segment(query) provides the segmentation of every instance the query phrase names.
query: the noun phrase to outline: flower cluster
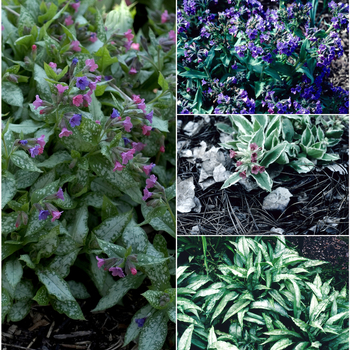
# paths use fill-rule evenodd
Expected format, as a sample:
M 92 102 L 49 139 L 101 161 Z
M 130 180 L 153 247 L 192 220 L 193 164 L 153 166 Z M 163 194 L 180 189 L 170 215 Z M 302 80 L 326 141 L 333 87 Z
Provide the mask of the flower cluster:
M 250 113 L 303 114 L 336 113 L 347 113 L 349 109 L 348 91 L 339 86 L 334 86 L 329 79 L 331 74 L 331 64 L 343 55 L 342 30 L 348 29 L 349 5 L 332 1 L 328 5 L 328 9 L 332 16 L 331 25 L 316 19 L 317 5 L 285 2 L 281 0 L 279 10 L 272 3 L 271 8 L 265 9 L 259 1 L 195 1 L 183 0 L 178 11 L 178 47 L 179 77 L 178 112 L 182 114 L 197 113 L 231 114 Z
M 238 172 L 240 177 L 244 179 L 248 177 L 251 174 L 256 174 L 265 172 L 265 167 L 258 164 L 258 159 L 261 158 L 260 154 L 261 148 L 255 143 L 251 143 L 246 151 L 241 151 L 243 152 L 238 151 L 230 150 L 230 158 L 238 158 L 241 160 L 236 161 L 236 172 Z
M 40 155 L 43 153 L 45 144 L 46 144 L 45 140 L 45 135 L 43 135 L 38 138 L 30 138 L 22 140 L 18 139 L 15 141 L 14 145 L 19 147 L 23 149 L 24 150 L 28 151 L 32 158 L 34 158 L 38 155 Z
M 50 201 L 59 199 L 63 201 L 64 201 L 64 196 L 62 188 L 59 188 L 59 189 L 56 193 L 49 195 L 42 199 L 39 203 L 35 203 L 34 205 L 39 212 L 38 220 L 45 220 L 51 215 L 52 217 L 51 222 L 53 222 L 58 219 L 59 219 L 63 211 L 60 212 Z
M 97 256 L 96 257 L 97 261 L 97 265 L 99 268 L 104 267 L 104 270 L 112 272 L 112 276 L 117 276 L 122 278 L 126 276 L 125 275 L 123 269 L 124 268 L 126 274 L 128 275 L 130 274 L 135 275 L 137 274 L 137 270 L 134 264 L 135 261 L 137 264 L 137 255 L 128 255 L 127 257 L 123 258 L 118 257 L 102 259 Z

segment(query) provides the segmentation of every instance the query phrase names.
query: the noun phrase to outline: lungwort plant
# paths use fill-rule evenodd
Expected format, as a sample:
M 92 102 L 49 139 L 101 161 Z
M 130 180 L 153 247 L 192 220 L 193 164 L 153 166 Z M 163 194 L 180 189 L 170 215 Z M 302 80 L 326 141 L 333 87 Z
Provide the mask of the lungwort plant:
M 209 266 L 204 268 L 203 256 L 194 257 L 194 248 L 198 248 L 198 241 L 194 242 L 194 238 L 179 238 L 179 248 L 188 258 L 188 262 L 178 267 L 177 276 L 178 296 L 177 300 L 178 314 L 178 350 L 196 349 L 261 350 L 265 349 L 276 350 L 286 349 L 291 350 L 313 349 L 332 350 L 349 349 L 349 317 L 348 294 L 346 286 L 339 292 L 332 287 L 332 279 L 323 282 L 318 273 L 323 270 L 319 267 L 327 262 L 301 257 L 295 250 L 287 247 L 284 236 L 266 239 L 261 237 L 251 238 L 240 237 L 236 239 L 220 238 L 208 238 L 208 251 L 211 246 Z
M 219 144 L 230 151 L 230 157 L 236 160 L 236 170 L 223 184 L 222 188 L 228 187 L 236 183 L 243 178 L 252 177 L 260 187 L 271 192 L 273 182 L 267 169 L 274 164 L 287 166 L 299 173 L 306 173 L 312 171 L 316 166 L 336 161 L 340 157 L 330 149 L 339 143 L 343 134 L 345 123 L 348 123 L 348 116 L 278 116 L 256 115 L 250 117 L 238 115 L 229 117 L 232 123 L 232 127 L 223 123 L 216 124 L 218 129 L 231 135 L 234 141 Z
M 346 114 L 349 110 L 348 83 L 341 86 L 330 79 L 331 74 L 338 74 L 331 71 L 332 63 L 340 58 L 344 52 L 345 32 L 348 28 L 349 7 L 347 3 L 331 1 L 325 1 L 323 10 L 318 6 L 319 1 L 300 1 L 282 0 L 266 4 L 259 1 L 241 0 L 180 0 L 177 19 L 178 23 L 178 47 L 179 97 L 178 112 L 182 114 L 243 114 L 247 113 L 258 114 L 306 114 L 337 113 Z
M 168 320 L 175 322 L 175 296 L 171 276 L 175 271 L 171 249 L 174 245 L 175 229 L 174 207 L 175 187 L 175 116 L 174 75 L 175 71 L 174 26 L 173 4 L 160 2 L 158 10 L 148 6 L 149 20 L 145 18 L 145 27 L 134 34 L 132 22 L 137 10 L 123 2 L 110 12 L 98 11 L 94 0 L 84 0 L 80 2 L 55 1 L 49 2 L 8 0 L 3 2 L 2 29 L 3 78 L 2 89 L 3 111 L 2 134 L 2 319 L 16 322 L 24 318 L 34 304 L 49 305 L 73 319 L 85 319 L 77 300 L 97 296 L 95 311 L 108 309 L 119 303 L 130 289 L 148 286 L 149 290 L 140 296 L 145 306 L 136 312 L 126 333 L 125 345 L 136 340 L 140 349 L 161 349 L 166 338 Z M 142 226 L 147 224 L 160 233 L 153 236 L 152 243 Z

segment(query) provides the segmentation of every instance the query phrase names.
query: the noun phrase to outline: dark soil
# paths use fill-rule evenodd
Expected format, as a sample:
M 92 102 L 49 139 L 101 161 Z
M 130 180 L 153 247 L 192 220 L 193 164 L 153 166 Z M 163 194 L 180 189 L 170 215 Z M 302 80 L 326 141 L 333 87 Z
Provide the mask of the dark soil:
M 124 306 L 117 306 L 101 312 L 91 313 L 91 310 L 96 306 L 99 296 L 79 303 L 86 319 L 85 321 L 77 320 L 73 320 L 64 315 L 58 313 L 49 306 L 45 307 L 37 306 L 33 307 L 29 315 L 22 321 L 15 323 L 4 323 L 2 326 L 2 350 L 26 349 L 29 348 L 35 350 L 83 349 L 100 350 L 129 350 L 138 348 L 133 341 L 123 348 L 124 337 L 128 326 L 135 312 L 146 304 L 146 299 L 140 297 L 140 290 L 132 290 L 123 298 Z M 175 328 L 174 323 L 168 322 L 168 337 L 163 347 L 163 350 L 174 350 Z M 145 283 L 145 291 L 147 288 Z
M 198 226 L 197 234 L 212 235 L 255 235 L 276 234 L 273 229 L 283 229 L 283 234 L 292 235 L 349 235 L 348 174 L 341 175 L 326 168 L 317 170 L 304 174 L 299 174 L 286 166 L 282 172 L 274 181 L 273 189 L 277 187 L 286 187 L 293 195 L 287 209 L 283 212 L 268 212 L 262 208 L 262 202 L 267 193 L 261 189 L 257 189 L 247 192 L 239 183 L 223 190 L 219 190 L 223 183 L 217 183 L 203 191 L 198 184 L 200 170 L 197 163 L 192 165 L 186 158 L 178 158 L 178 176 L 183 180 L 193 176 L 195 187 L 195 195 L 203 205 L 200 213 L 178 213 L 178 235 L 184 235 L 195 234 L 192 230 L 194 226 Z M 182 129 L 178 132 L 178 141 L 187 141 L 186 149 L 192 149 L 204 140 L 207 144 L 207 150 L 213 146 L 218 147 L 220 134 L 214 124 L 221 120 L 217 117 L 211 117 L 210 123 L 205 123 L 201 130 L 195 135 L 191 137 L 186 136 Z M 341 156 L 337 163 L 343 165 L 346 170 L 348 166 L 348 128 L 344 131 L 343 140 L 332 149 Z M 183 127 L 189 120 L 198 120 L 203 117 L 182 116 L 178 119 L 183 121 Z M 233 167 L 226 167 L 227 170 L 233 171 Z M 227 120 L 226 116 L 220 119 Z M 226 150 L 227 155 L 226 159 L 230 159 Z

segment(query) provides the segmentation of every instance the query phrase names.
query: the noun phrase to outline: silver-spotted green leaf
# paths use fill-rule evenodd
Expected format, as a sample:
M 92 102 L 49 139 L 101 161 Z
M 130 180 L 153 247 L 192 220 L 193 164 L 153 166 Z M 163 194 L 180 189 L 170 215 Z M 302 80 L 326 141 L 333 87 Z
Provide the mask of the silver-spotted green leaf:
M 250 305 L 250 309 L 261 309 L 270 310 L 276 312 L 285 317 L 288 317 L 289 319 L 289 316 L 285 309 L 281 306 L 275 302 L 274 302 L 272 306 L 271 303 L 267 300 L 263 300 L 259 301 L 256 301 L 251 303 Z
M 84 284 L 80 282 L 77 282 L 72 280 L 67 282 L 69 286 L 71 292 L 75 299 L 86 299 L 90 297 L 91 297 L 86 288 Z
M 53 169 L 47 173 L 42 175 L 34 184 L 30 189 L 30 197 L 36 190 L 41 189 L 42 189 L 54 182 L 56 177 L 55 170 Z
M 51 91 L 49 83 L 45 80 L 48 78 L 45 71 L 42 67 L 35 63 L 34 68 L 34 80 L 37 82 L 36 87 L 40 98 L 47 101 L 51 101 Z
M 22 246 L 21 244 L 17 244 L 3 243 L 1 251 L 1 260 L 3 260 L 7 258 L 7 257 L 11 255 L 18 250 L 22 248 Z
M 250 304 L 251 302 L 250 300 L 242 299 L 237 302 L 233 304 L 227 312 L 224 318 L 223 323 L 228 319 Z
M 58 273 L 48 268 L 38 269 L 36 272 L 40 281 L 44 284 L 47 289 L 49 294 L 53 295 L 60 301 L 75 301 L 75 300 L 69 289 L 67 282 L 62 279 Z
M 213 348 L 219 350 L 239 350 L 236 346 L 232 344 L 225 341 L 218 341 L 212 344 L 211 343 L 211 348 Z
M 189 316 L 185 314 L 179 313 L 178 311 L 177 316 L 177 320 L 182 322 L 189 323 L 197 324 L 198 323 L 194 318 Z
M 29 172 L 26 170 L 20 169 L 15 173 L 15 177 L 18 189 L 23 189 L 33 185 L 40 175 L 40 173 L 34 172 Z
M 177 349 L 180 350 L 190 350 L 192 342 L 192 336 L 194 328 L 194 325 L 192 324 L 185 330 L 180 339 L 178 345 Z
M 136 289 L 139 287 L 146 276 L 143 274 L 139 273 L 136 275 L 128 275 L 125 277 L 120 279 L 115 283 L 113 284 L 108 293 L 108 294 L 100 299 L 95 309 L 91 311 L 98 311 L 105 310 L 112 307 L 118 303 L 130 289 Z
M 179 279 L 181 275 L 185 272 L 188 267 L 189 269 L 189 266 L 178 266 L 177 269 L 176 274 L 176 278 Z
M 104 194 L 103 198 L 102 209 L 102 221 L 103 221 L 111 217 L 117 216 L 118 214 L 118 210 L 115 204 L 113 204 L 111 200 L 106 196 Z
M 3 176 L 1 180 L 1 208 L 3 209 L 8 202 L 13 198 L 17 191 L 17 187 L 15 178 Z
M 202 286 L 208 282 L 213 280 L 210 277 L 206 276 L 198 276 L 198 275 L 194 278 L 194 281 L 188 285 L 187 284 L 187 288 L 189 288 L 195 290 L 199 289 Z
M 131 342 L 131 341 L 136 339 L 139 335 L 142 329 L 142 328 L 137 325 L 136 319 L 142 319 L 140 318 L 150 317 L 155 311 L 150 304 L 148 304 L 142 308 L 135 313 L 128 327 L 125 335 L 123 347 L 124 347 Z
M 1 216 L 1 230 L 3 235 L 5 235 L 16 230 L 16 229 L 15 225 L 18 214 L 15 212 L 13 212 L 7 215 L 3 214 Z
M 148 238 L 145 232 L 142 228 L 138 226 L 134 220 L 135 219 L 131 219 L 123 231 L 122 236 L 122 240 L 125 247 L 133 246 L 132 247 L 132 252 L 137 254 L 140 253 L 145 253 L 147 249 L 148 242 Z
M 34 269 L 35 269 L 36 266 L 32 261 L 29 255 L 27 254 L 23 254 L 25 255 L 21 255 L 19 259 L 20 260 L 24 261 L 29 268 Z
M 168 316 L 163 310 L 159 310 L 146 320 L 145 324 L 144 324 L 140 333 L 139 342 L 139 350 L 161 350 L 162 348 L 168 332 L 167 324 L 168 320 Z
M 217 338 L 215 332 L 214 326 L 212 326 L 209 331 L 208 338 L 208 349 L 211 348 L 212 344 L 216 342 L 217 340 Z
M 64 192 L 64 200 L 60 199 L 55 200 L 53 201 L 56 207 L 58 207 L 62 209 L 67 210 L 76 208 L 77 204 L 77 202 L 73 200 L 72 199 L 66 190 Z
M 168 201 L 169 201 L 174 198 L 175 198 L 176 194 L 176 183 L 174 182 L 175 183 L 171 186 L 165 189 L 166 196 Z
M 9 104 L 11 106 L 23 107 L 23 95 L 22 91 L 19 86 L 13 83 L 4 81 L 2 84 L 2 100 Z
M 160 231 L 164 231 L 171 235 L 173 237 L 177 236 L 176 235 L 175 230 L 175 225 L 173 220 L 169 212 L 170 211 L 166 211 L 164 215 L 161 217 L 156 217 L 152 219 L 149 223 L 155 230 Z M 152 211 L 150 210 L 152 209 L 143 203 L 141 206 L 142 213 L 145 218 L 149 212 Z
M 20 281 L 23 275 L 23 269 L 21 263 L 16 259 L 12 260 L 8 260 L 4 265 L 4 273 L 9 284 L 15 289 L 17 285 Z
M 155 309 L 159 309 L 159 310 L 168 308 L 170 304 L 174 302 L 175 300 L 176 292 L 175 294 L 175 289 L 171 288 L 169 289 L 162 291 L 164 292 L 153 290 L 149 290 L 145 292 L 142 294 Z M 169 298 L 169 302 L 162 302 L 162 298 L 166 297 L 165 296 Z
M 280 350 L 284 349 L 288 347 L 292 344 L 293 344 L 293 341 L 287 338 L 283 338 L 285 339 L 278 340 L 271 348 L 271 350 Z
M 172 302 L 170 306 L 167 309 L 167 314 L 171 322 L 176 323 L 176 306 L 175 302 L 176 301 Z
M 177 299 L 177 303 L 178 307 L 179 305 L 184 307 L 184 309 L 195 309 L 201 311 L 203 310 L 193 302 L 185 298 L 179 297 Z
M 65 255 L 75 250 L 76 249 L 76 245 L 75 242 L 71 236 L 66 233 L 64 236 L 59 237 L 59 244 L 56 250 L 55 254 L 58 255 Z M 64 231 L 64 229 L 62 225 L 60 227 L 60 232 L 63 233 Z
M 49 268 L 57 273 L 63 278 L 67 277 L 69 275 L 70 269 L 70 268 L 74 263 L 77 257 L 80 250 L 80 248 L 79 248 L 65 255 L 56 255 L 49 265 Z
M 164 237 L 160 234 L 157 234 L 154 238 L 153 243 L 154 248 L 158 251 L 162 253 L 164 257 L 168 257 L 169 255 L 169 253 L 167 247 L 167 242 Z
M 37 203 L 46 197 L 46 196 L 51 195 L 57 193 L 59 184 L 59 180 L 58 180 L 49 184 L 45 187 L 37 190 L 32 193 L 31 198 L 31 203 L 33 204 Z
M 5 320 L 5 318 L 9 310 L 11 309 L 12 305 L 12 299 L 10 295 L 7 291 L 7 290 L 3 288 L 2 290 L 1 309 L 2 324 Z
M 89 229 L 87 224 L 88 220 L 88 211 L 87 206 L 82 206 L 76 210 L 74 218 L 71 223 L 67 228 L 68 232 L 70 232 L 72 237 L 78 246 L 80 246 L 84 245 Z
M 96 177 L 91 183 L 91 190 L 100 194 L 108 195 L 111 199 L 113 197 L 117 197 L 121 196 L 121 193 L 117 187 L 109 182 L 105 179 L 100 177 Z
M 31 299 L 34 297 L 33 286 L 31 281 L 27 280 L 21 280 L 17 285 L 15 290 L 15 294 L 14 296 L 15 300 L 26 300 Z
M 167 211 L 167 208 L 163 202 L 161 200 L 161 203 L 154 208 L 150 207 L 151 210 L 147 211 L 145 211 L 146 213 L 145 220 L 140 224 L 138 225 L 144 225 L 148 223 L 153 219 L 156 218 L 163 217 Z
M 171 288 L 170 282 L 170 274 L 167 262 L 156 262 L 157 259 L 152 257 L 152 262 L 144 264 L 140 256 L 142 254 L 138 254 L 138 261 L 139 261 L 138 265 L 142 267 L 145 272 L 152 283 L 152 286 L 157 290 L 163 291 L 168 288 Z
M 42 172 L 34 163 L 31 159 L 28 154 L 23 151 L 20 150 L 13 153 L 10 158 L 13 163 L 13 164 L 22 169 L 33 172 Z
M 59 243 L 59 239 L 58 236 L 60 233 L 59 225 L 57 225 L 51 230 L 47 234 L 41 235 L 40 234 L 39 240 L 38 242 L 32 245 L 31 250 L 32 248 L 31 256 L 35 263 L 38 264 L 41 258 L 47 258 L 51 256 L 55 251 L 56 250 Z
M 103 202 L 103 194 L 101 193 L 93 192 L 89 192 L 81 197 L 80 198 L 80 202 L 82 205 L 91 206 L 97 208 L 102 208 Z
M 21 300 L 14 303 L 8 313 L 8 317 L 10 321 L 15 322 L 21 321 L 30 311 L 32 303 L 33 302 L 29 299 L 24 299 L 26 300 Z
M 63 301 L 55 299 L 51 299 L 50 302 L 53 308 L 60 313 L 62 313 L 66 314 L 69 318 L 77 320 L 85 320 L 84 316 L 80 307 L 78 303 L 74 300 L 67 300 Z
M 43 127 L 45 124 L 41 122 L 37 122 L 33 120 L 29 119 L 25 120 L 19 124 L 10 124 L 9 126 L 9 130 L 19 134 L 22 133 L 25 135 L 34 133 L 35 132 L 39 129 Z
M 47 159 L 39 164 L 38 165 L 39 168 L 52 168 L 59 164 L 66 163 L 68 163 L 72 161 L 72 157 L 71 156 L 68 152 L 64 151 L 60 151 L 55 153 Z
M 126 213 L 122 213 L 116 216 L 107 219 L 94 229 L 93 232 L 97 237 L 104 240 L 113 242 L 121 236 L 124 230 L 127 226 L 132 217 L 133 210 Z
M 180 287 L 180 289 L 178 286 L 177 291 L 178 295 L 185 294 L 194 294 L 197 293 L 193 290 L 189 288 L 184 287 Z
M 101 248 L 105 254 L 107 254 L 109 258 L 118 257 L 122 258 L 124 257 L 126 252 L 125 248 L 122 247 L 109 242 L 104 241 L 97 238 L 98 243 Z

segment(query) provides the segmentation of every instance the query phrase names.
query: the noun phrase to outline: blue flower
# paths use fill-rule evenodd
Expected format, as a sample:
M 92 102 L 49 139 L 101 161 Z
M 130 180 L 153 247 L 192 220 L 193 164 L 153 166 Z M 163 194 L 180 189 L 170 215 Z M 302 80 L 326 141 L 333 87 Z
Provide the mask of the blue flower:
M 39 220 L 46 220 L 47 218 L 50 214 L 48 210 L 41 210 L 39 214 Z
M 113 111 L 111 115 L 111 119 L 114 119 L 120 116 L 120 115 L 117 109 L 113 108 Z
M 76 87 L 77 87 L 81 90 L 85 90 L 88 85 L 89 85 L 89 81 L 87 77 L 85 76 L 81 77 L 79 77 L 77 78 Z
M 69 122 L 71 126 L 72 127 L 79 126 L 81 123 L 82 119 L 82 115 L 80 114 L 74 114 L 72 118 L 70 118 Z
M 147 318 L 148 317 L 143 317 L 145 318 L 135 319 L 135 321 L 137 324 L 139 328 L 143 327 L 144 324 Z

